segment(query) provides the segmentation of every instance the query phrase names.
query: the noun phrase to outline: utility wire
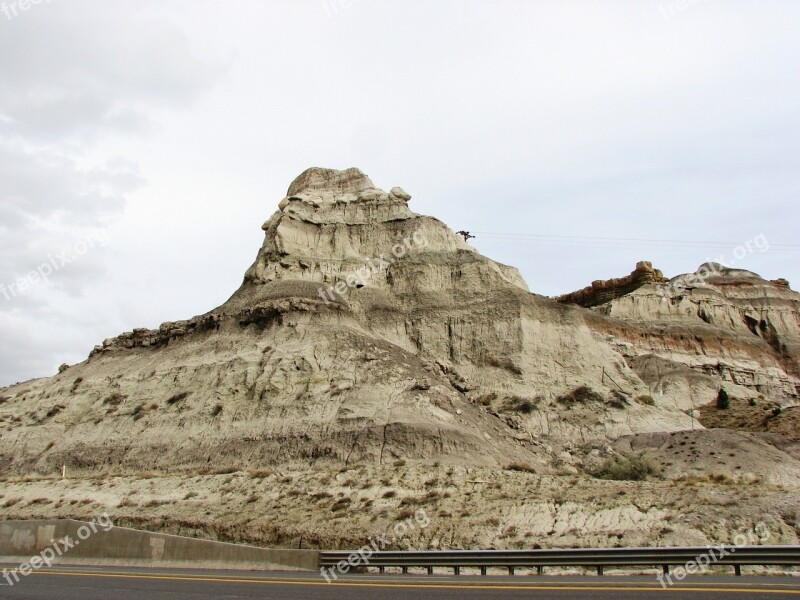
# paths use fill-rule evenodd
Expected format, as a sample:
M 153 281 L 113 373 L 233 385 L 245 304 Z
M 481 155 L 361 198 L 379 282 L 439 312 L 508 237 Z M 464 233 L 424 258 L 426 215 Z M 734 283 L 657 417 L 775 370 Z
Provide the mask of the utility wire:
M 693 253 L 702 252 L 712 253 L 723 251 L 727 252 L 737 247 L 747 247 L 747 243 L 691 241 L 687 240 L 650 240 L 639 238 L 620 238 L 539 234 L 494 233 L 486 232 L 476 232 L 478 240 L 474 243 L 493 245 L 504 245 L 513 246 L 536 245 L 552 247 L 561 247 L 584 248 L 589 247 L 613 249 L 646 248 L 660 251 Z M 757 245 L 751 240 L 748 252 L 767 253 L 776 256 L 797 256 L 800 252 L 800 245 L 792 244 L 766 244 Z

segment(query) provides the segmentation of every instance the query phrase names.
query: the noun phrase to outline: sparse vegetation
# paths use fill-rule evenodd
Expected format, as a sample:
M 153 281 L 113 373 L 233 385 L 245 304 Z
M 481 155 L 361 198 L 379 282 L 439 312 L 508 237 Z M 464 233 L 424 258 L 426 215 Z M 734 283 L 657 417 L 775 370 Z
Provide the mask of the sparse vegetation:
M 640 456 L 626 457 L 617 457 L 607 460 L 597 469 L 590 472 L 592 476 L 601 479 L 617 480 L 640 481 L 645 479 L 649 476 L 659 476 L 661 473 L 661 467 L 652 457 L 645 455 Z
M 524 414 L 529 414 L 535 409 L 539 399 L 528 399 L 518 396 L 512 396 L 505 401 L 501 410 L 509 412 L 518 412 Z
M 144 404 L 138 404 L 133 410 L 131 414 L 133 417 L 134 421 L 137 421 L 144 417 L 145 413 L 145 408 Z
M 439 492 L 434 491 L 430 491 L 425 494 L 417 497 L 413 496 L 408 496 L 403 498 L 400 503 L 400 506 L 409 505 L 424 505 L 429 504 L 436 501 L 440 496 Z
M 649 406 L 655 406 L 655 402 L 652 396 L 648 395 L 641 395 L 636 397 L 636 401 L 641 404 Z
M 190 394 L 190 392 L 185 391 L 175 394 L 169 398 L 166 402 L 169 405 L 173 405 L 178 403 L 186 399 Z
M 595 402 L 604 403 L 604 397 L 587 386 L 583 385 L 578 387 L 564 395 L 558 397 L 556 401 L 569 407 L 575 404 L 585 404 L 591 402 Z
M 114 406 L 118 406 L 128 397 L 119 393 L 115 392 L 108 396 L 103 402 L 104 405 Z
M 252 479 L 263 479 L 268 477 L 273 474 L 271 471 L 262 469 L 260 470 L 249 470 L 248 473 Z
M 535 468 L 530 465 L 526 463 L 511 463 L 505 467 L 505 470 L 531 473 L 535 474 L 536 472 Z
M 347 509 L 350 505 L 352 501 L 349 497 L 345 496 L 335 501 L 331 507 L 331 511 L 336 512 Z
M 491 406 L 492 402 L 497 398 L 497 394 L 493 392 L 481 395 L 476 401 L 479 405 L 484 406 Z

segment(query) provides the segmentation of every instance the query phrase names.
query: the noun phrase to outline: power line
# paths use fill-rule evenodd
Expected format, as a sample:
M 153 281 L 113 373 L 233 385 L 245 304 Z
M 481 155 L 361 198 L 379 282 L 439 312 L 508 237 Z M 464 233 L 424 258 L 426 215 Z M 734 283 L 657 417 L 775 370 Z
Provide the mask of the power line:
M 616 238 L 596 236 L 575 236 L 540 234 L 528 234 L 485 232 L 476 232 L 479 241 L 483 240 L 491 243 L 515 245 L 536 244 L 544 244 L 554 246 L 570 246 L 574 247 L 591 246 L 609 248 L 623 248 L 633 246 L 646 247 L 674 251 L 688 251 L 699 250 L 712 251 L 726 248 L 745 247 L 749 244 L 751 250 L 762 252 L 769 250 L 771 254 L 788 255 L 795 255 L 800 252 L 800 245 L 794 244 L 777 244 L 769 243 L 765 238 L 766 244 L 754 244 L 753 240 L 746 242 L 716 242 L 693 240 L 677 240 L 630 238 Z
M 515 233 L 483 232 L 477 231 L 476 234 L 487 236 L 518 237 L 522 238 L 545 239 L 588 240 L 622 242 L 653 242 L 658 243 L 681 244 L 713 245 L 718 246 L 734 246 L 743 245 L 743 242 L 730 242 L 687 240 L 674 240 L 631 238 L 618 238 L 595 236 L 570 236 L 546 234 L 529 234 Z M 800 244 L 777 244 L 769 243 L 769 247 L 800 248 Z

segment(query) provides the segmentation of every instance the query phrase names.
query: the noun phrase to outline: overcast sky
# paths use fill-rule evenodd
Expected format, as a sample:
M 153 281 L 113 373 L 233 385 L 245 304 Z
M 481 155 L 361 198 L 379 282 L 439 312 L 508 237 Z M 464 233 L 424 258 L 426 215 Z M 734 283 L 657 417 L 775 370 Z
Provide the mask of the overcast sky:
M 262 242 L 261 224 L 275 211 L 291 180 L 308 166 L 363 169 L 379 188 L 401 185 L 412 195 L 411 208 L 477 234 L 474 244 L 484 255 L 519 268 L 533 292 L 552 296 L 631 271 L 638 260 L 650 260 L 670 276 L 695 270 L 704 260 L 723 258 L 736 266 L 800 284 L 797 240 L 800 186 L 800 4 L 795 0 L 608 0 L 604 1 L 330 0 L 241 1 L 53 0 L 27 5 L 9 0 L 0 5 L 0 290 L 0 385 L 54 373 L 59 363 L 83 361 L 94 344 L 123 331 L 191 317 L 221 304 L 237 287 Z M 16 280 L 33 270 L 41 273 L 21 289 Z

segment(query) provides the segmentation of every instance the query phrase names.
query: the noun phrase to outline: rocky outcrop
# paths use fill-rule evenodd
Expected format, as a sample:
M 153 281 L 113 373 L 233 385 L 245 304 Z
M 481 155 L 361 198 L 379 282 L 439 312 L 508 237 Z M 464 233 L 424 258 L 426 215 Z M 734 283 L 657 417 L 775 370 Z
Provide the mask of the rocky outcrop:
M 599 284 L 572 296 L 577 306 L 532 294 L 516 269 L 483 257 L 439 220 L 412 212 L 409 194 L 397 186 L 385 193 L 356 168 L 343 171 L 313 168 L 299 175 L 264 226 L 264 241 L 238 290 L 222 306 L 188 320 L 166 323 L 156 330 L 135 329 L 97 345 L 87 360 L 51 377 L 0 390 L 0 468 L 11 472 L 50 471 L 66 463 L 71 471 L 188 471 L 219 466 L 392 464 L 405 459 L 493 467 L 515 462 L 543 471 L 577 468 L 559 456 L 624 436 L 687 429 L 694 423 L 687 411 L 695 403 L 709 401 L 723 381 L 736 393 L 761 393 L 785 402 L 794 397 L 796 294 L 781 285 L 724 273 L 699 292 L 697 284 L 664 292 L 669 283 L 648 263 L 640 263 L 630 277 Z M 756 319 L 754 327 L 728 322 L 745 314 Z M 706 317 L 697 316 L 699 302 Z
M 767 281 L 748 271 L 727 268 L 715 263 L 705 263 L 694 273 L 677 276 L 669 280 L 646 282 L 631 291 L 600 304 L 593 304 L 591 313 L 586 313 L 587 323 L 623 355 L 631 368 L 648 384 L 653 395 L 666 403 L 685 409 L 713 401 L 720 387 L 725 387 L 736 396 L 744 398 L 766 397 L 787 405 L 795 404 L 800 396 L 800 296 L 781 281 Z
M 592 282 L 592 285 L 580 290 L 554 298 L 559 302 L 566 304 L 574 304 L 588 308 L 604 304 L 628 294 L 646 285 L 666 282 L 662 272 L 653 268 L 651 263 L 646 261 L 639 261 L 632 273 L 625 277 L 607 280 L 599 280 Z

